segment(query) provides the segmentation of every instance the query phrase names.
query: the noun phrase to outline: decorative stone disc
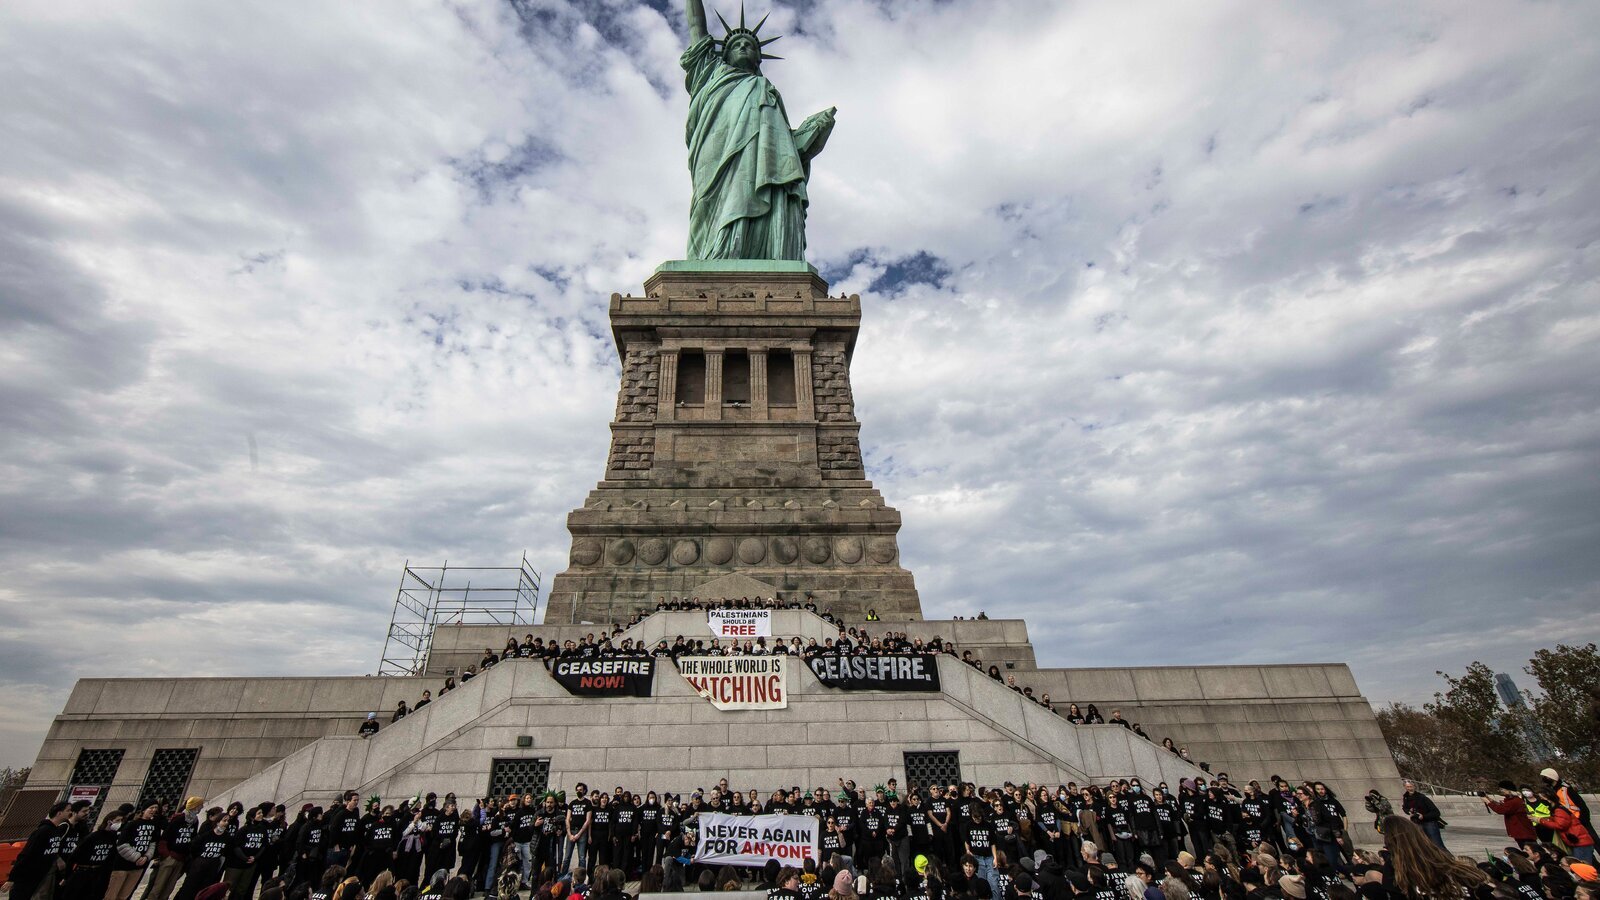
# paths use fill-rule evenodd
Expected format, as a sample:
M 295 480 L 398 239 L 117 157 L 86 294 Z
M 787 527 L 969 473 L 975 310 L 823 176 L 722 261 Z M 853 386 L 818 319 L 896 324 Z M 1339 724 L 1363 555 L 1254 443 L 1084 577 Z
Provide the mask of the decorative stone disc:
M 638 557 L 644 563 L 652 566 L 661 564 L 667 557 L 668 549 L 665 541 L 658 538 L 652 538 L 642 541 L 638 546 Z
M 710 539 L 706 544 L 705 555 L 706 561 L 712 565 L 724 565 L 732 559 L 734 552 L 734 545 L 731 539 L 722 537 Z
M 784 565 L 793 564 L 799 557 L 799 548 L 797 543 L 793 538 L 785 537 L 778 537 L 772 541 L 772 555 L 777 562 Z
M 570 557 L 573 564 L 581 566 L 592 566 L 600 560 L 602 553 L 602 548 L 599 541 L 589 538 L 585 538 L 574 541 Z
M 841 562 L 852 564 L 859 562 L 862 557 L 862 546 L 860 538 L 854 537 L 840 537 L 834 543 L 834 553 Z
M 827 562 L 831 553 L 829 544 L 825 539 L 815 537 L 805 539 L 802 546 L 802 551 L 806 559 L 811 563 L 820 565 Z
M 626 565 L 633 560 L 635 553 L 635 547 L 631 540 L 623 539 L 611 544 L 607 551 L 607 561 L 613 565 Z
M 672 551 L 673 562 L 680 566 L 687 566 L 692 565 L 699 559 L 699 546 L 694 540 L 681 540 L 676 543 Z
M 759 563 L 765 558 L 766 550 L 765 542 L 761 538 L 750 537 L 742 540 L 739 544 L 737 550 L 738 556 L 741 562 L 747 565 L 755 565 Z
M 887 565 L 895 560 L 896 552 L 896 545 L 894 540 L 890 538 L 880 537 L 869 540 L 867 546 L 867 556 L 872 562 L 882 565 Z

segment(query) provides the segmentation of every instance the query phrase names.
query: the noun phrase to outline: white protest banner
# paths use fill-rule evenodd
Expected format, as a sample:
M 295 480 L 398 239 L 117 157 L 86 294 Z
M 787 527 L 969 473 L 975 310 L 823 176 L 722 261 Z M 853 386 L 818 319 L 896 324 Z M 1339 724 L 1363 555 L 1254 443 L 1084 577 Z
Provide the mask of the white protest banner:
M 713 636 L 717 638 L 747 638 L 772 636 L 772 622 L 770 610 L 713 609 L 708 611 L 708 623 Z
M 787 707 L 785 656 L 740 656 L 736 657 L 683 657 L 678 660 L 679 671 L 694 690 L 720 710 L 779 709 Z
M 694 862 L 720 866 L 724 865 L 762 867 L 770 860 L 776 860 L 784 865 L 801 868 L 806 859 L 816 860 L 818 852 L 818 818 L 808 815 L 772 815 L 744 816 L 702 811 L 699 815 L 700 838 L 693 858 Z

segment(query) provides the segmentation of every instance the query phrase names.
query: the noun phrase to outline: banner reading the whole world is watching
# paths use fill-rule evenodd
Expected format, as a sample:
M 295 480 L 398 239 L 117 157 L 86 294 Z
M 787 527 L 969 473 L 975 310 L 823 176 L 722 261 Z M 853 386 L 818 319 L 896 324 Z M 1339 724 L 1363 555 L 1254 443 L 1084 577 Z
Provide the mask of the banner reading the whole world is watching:
M 683 657 L 678 660 L 679 671 L 694 690 L 720 710 L 777 709 L 787 708 L 786 656 L 746 656 L 742 657 Z

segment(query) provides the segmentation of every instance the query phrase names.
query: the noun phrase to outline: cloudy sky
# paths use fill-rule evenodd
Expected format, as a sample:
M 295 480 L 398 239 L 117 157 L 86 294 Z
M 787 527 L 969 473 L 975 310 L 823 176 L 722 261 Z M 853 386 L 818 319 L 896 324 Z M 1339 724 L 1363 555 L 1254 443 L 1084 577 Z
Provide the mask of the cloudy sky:
M 1066 3 L 1059 0 L 818 0 L 775 5 L 767 31 L 787 33 L 767 67 L 794 118 L 837 104 L 839 125 L 812 178 L 811 259 L 839 289 L 863 293 L 864 325 L 853 372 L 870 475 L 906 519 L 901 544 L 929 614 L 1026 617 L 1042 659 L 1055 666 L 1348 660 L 1371 700 L 1418 700 L 1474 658 L 1514 672 L 1535 648 L 1600 636 L 1600 465 L 1600 8 L 1591 3 Z M 566 564 L 565 514 L 601 476 L 617 374 L 604 303 L 682 252 L 687 230 L 681 11 L 675 0 L 549 0 L 339 3 L 12 0 L 0 9 L 0 634 L 0 764 L 28 763 L 77 676 L 372 672 L 403 562 L 513 565 L 524 551 L 547 578 Z

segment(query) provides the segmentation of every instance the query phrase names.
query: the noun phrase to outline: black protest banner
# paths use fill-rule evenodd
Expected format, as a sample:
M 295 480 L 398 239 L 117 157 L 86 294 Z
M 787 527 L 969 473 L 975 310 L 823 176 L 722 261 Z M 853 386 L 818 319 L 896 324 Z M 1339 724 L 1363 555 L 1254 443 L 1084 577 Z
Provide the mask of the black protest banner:
M 813 672 L 824 685 L 846 690 L 907 691 L 935 692 L 941 689 L 936 654 L 915 654 L 911 655 L 860 656 L 848 655 L 825 655 L 812 658 L 807 662 Z
M 595 659 L 558 659 L 551 665 L 551 675 L 570 693 L 581 696 L 624 696 L 647 697 L 652 696 L 655 662 L 654 658 L 608 657 Z

